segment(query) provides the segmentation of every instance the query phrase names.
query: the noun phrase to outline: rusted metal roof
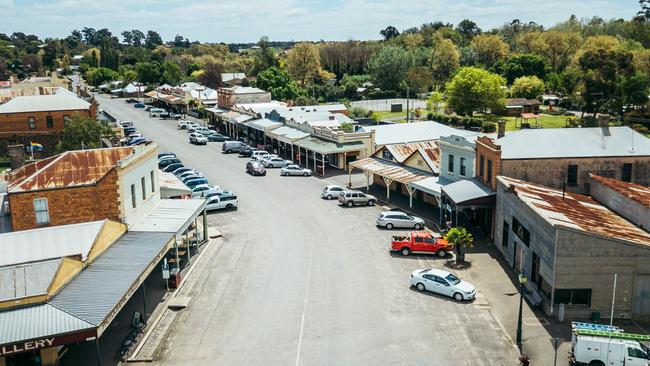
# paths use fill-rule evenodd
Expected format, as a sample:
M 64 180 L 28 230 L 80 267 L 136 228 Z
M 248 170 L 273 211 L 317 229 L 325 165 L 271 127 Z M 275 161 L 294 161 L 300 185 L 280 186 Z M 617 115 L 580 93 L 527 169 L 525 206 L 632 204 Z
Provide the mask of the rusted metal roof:
M 406 184 L 427 178 L 435 176 L 420 170 L 379 158 L 373 157 L 351 162 L 349 166 L 356 168 L 405 184 Z
M 424 142 L 403 144 L 386 145 L 385 148 L 390 152 L 393 157 L 397 162 L 402 163 L 416 151 L 421 148 L 424 149 L 438 149 L 438 145 L 437 141 L 428 141 Z
M 116 166 L 119 161 L 133 153 L 135 147 L 120 147 L 114 148 L 70 151 L 30 164 L 10 173 L 9 178 L 9 193 L 90 185 L 97 182 Z
M 539 215 L 552 225 L 572 228 L 586 232 L 645 245 L 650 245 L 650 234 L 615 213 L 588 196 L 568 192 L 531 183 L 524 181 L 502 176 L 496 178 L 507 187 L 512 187 L 519 198 Z
M 630 199 L 635 201 L 647 207 L 650 207 L 650 187 L 648 187 L 633 183 L 625 182 L 592 174 L 590 174 L 590 178 L 625 196 Z

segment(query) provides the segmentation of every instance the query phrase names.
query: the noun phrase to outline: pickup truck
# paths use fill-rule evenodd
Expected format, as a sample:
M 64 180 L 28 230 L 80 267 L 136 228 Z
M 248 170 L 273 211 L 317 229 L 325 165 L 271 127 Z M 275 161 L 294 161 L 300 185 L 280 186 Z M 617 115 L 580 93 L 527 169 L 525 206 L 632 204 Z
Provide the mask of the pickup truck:
M 406 256 L 410 255 L 412 253 L 435 253 L 437 256 L 442 257 L 446 256 L 447 252 L 453 251 L 454 246 L 449 244 L 444 238 L 434 236 L 433 233 L 425 231 L 412 231 L 406 235 L 393 236 L 390 249 L 392 251 L 399 251 L 401 255 Z

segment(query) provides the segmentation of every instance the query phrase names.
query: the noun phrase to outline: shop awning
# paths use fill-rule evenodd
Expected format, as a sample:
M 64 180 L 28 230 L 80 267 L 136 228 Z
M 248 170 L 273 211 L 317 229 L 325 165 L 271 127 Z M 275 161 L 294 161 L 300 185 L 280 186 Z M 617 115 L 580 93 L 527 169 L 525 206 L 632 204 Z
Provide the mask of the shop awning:
M 161 171 L 159 173 L 159 178 L 160 190 L 161 198 L 166 199 L 174 197 L 180 197 L 190 195 L 192 194 L 192 191 L 177 178 L 174 174 Z
M 210 113 L 217 114 L 222 114 L 227 112 L 228 111 L 223 109 L 217 108 L 206 108 L 205 111 Z
M 294 145 L 323 155 L 357 151 L 365 148 L 364 142 L 356 141 L 344 143 L 337 143 L 320 139 L 315 137 L 301 139 L 295 142 Z
M 442 188 L 442 192 L 457 206 L 470 205 L 486 205 L 495 204 L 496 198 L 496 193 L 491 190 L 476 178 L 458 181 L 445 186 Z
M 279 122 L 274 121 L 267 119 L 258 119 L 248 123 L 248 126 L 252 128 L 263 132 L 267 130 L 270 130 L 283 126 L 283 124 Z
M 203 212 L 205 205 L 205 200 L 185 199 L 183 200 L 161 199 L 155 208 L 154 208 L 136 224 L 130 230 L 135 231 L 158 232 L 165 232 L 179 235 L 192 223 L 194 219 Z
M 271 130 L 265 132 L 266 135 L 279 141 L 287 144 L 291 144 L 295 141 L 308 137 L 310 134 L 294 128 L 286 126 L 282 126 L 275 129 Z
M 433 176 L 424 179 L 412 182 L 411 185 L 414 188 L 421 191 L 432 195 L 436 197 L 441 197 L 441 191 L 442 187 L 454 182 L 437 176 Z
M 349 166 L 355 168 L 398 182 L 409 185 L 414 182 L 434 177 L 431 173 L 424 172 L 424 171 L 390 161 L 374 157 L 370 157 L 349 163 Z

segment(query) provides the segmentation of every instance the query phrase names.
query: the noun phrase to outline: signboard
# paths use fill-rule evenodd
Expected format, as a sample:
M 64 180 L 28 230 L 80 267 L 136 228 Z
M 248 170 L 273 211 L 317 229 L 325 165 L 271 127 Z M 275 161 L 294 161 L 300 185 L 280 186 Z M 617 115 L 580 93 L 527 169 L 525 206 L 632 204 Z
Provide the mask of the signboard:
M 85 341 L 87 338 L 96 336 L 95 328 L 75 333 L 58 336 L 52 336 L 23 341 L 10 344 L 0 345 L 0 357 L 29 352 L 46 348 Z

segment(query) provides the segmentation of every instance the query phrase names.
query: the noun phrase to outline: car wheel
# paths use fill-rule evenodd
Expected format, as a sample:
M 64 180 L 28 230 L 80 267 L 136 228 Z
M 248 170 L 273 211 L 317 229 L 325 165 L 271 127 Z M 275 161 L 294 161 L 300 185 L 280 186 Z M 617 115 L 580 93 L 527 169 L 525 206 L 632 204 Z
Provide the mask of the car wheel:
M 453 298 L 457 301 L 463 301 L 463 299 L 464 299 L 462 294 L 458 292 L 457 292 L 453 294 Z
M 331 194 L 328 194 L 326 198 L 328 199 L 326 200 L 331 200 L 332 198 Z
M 304 174 L 303 172 L 303 176 L 305 176 L 305 177 L 309 175 L 306 171 Z
M 590 366 L 604 366 L 604 363 L 600 361 L 596 360 L 592 361 L 587 365 Z
M 442 257 L 441 258 L 446 256 L 446 252 L 442 249 L 441 249 L 437 251 L 436 254 L 438 257 Z
M 374 200 L 369 200 L 368 202 L 368 206 L 374 206 L 375 202 Z
M 352 201 L 348 201 L 347 203 L 347 207 L 353 207 L 354 203 Z
M 235 207 L 231 204 L 229 204 L 225 206 L 226 210 L 230 210 L 234 208 Z
M 385 226 L 385 228 L 390 230 L 391 229 L 393 228 L 393 224 L 391 223 L 387 223 Z
M 228 154 L 232 153 L 232 150 L 230 149 L 228 149 L 227 152 L 228 153 L 230 153 Z
M 419 283 L 417 283 L 416 286 L 417 290 L 421 292 L 425 291 L 426 289 L 424 285 L 425 284 Z
M 400 252 L 402 256 L 409 256 L 411 251 L 410 250 L 408 247 L 403 247 L 405 248 L 402 248 Z
M 421 224 L 417 223 L 419 224 L 415 224 L 414 227 L 415 230 L 421 230 L 422 228 Z

